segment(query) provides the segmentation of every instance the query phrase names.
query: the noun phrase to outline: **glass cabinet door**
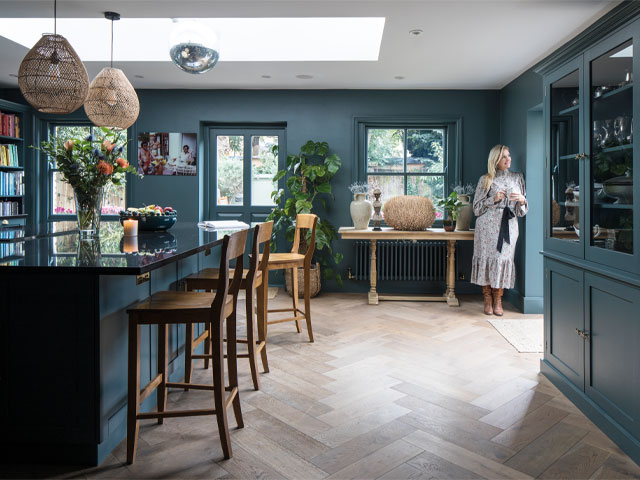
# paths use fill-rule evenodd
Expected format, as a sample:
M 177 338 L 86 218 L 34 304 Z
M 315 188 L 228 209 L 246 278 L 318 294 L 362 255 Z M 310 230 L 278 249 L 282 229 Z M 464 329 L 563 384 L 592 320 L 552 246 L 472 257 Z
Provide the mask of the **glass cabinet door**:
M 633 38 L 625 39 L 616 39 L 605 46 L 606 52 L 587 56 L 589 79 L 589 137 L 590 160 L 586 180 L 589 184 L 588 195 L 589 217 L 585 239 L 587 243 L 586 258 L 613 266 L 625 269 L 634 269 L 635 262 L 632 257 L 637 247 L 634 243 L 634 147 L 634 103 Z
M 549 237 L 558 240 L 553 247 L 578 256 L 583 254 L 579 233 L 580 218 L 582 213 L 579 209 L 581 189 L 582 161 L 584 157 L 582 129 L 582 100 L 581 89 L 582 73 L 580 67 L 565 73 L 561 72 L 558 79 L 549 83 L 549 119 L 550 149 L 549 180 L 547 193 L 550 197 L 548 202 L 549 210 L 547 220 L 550 224 Z

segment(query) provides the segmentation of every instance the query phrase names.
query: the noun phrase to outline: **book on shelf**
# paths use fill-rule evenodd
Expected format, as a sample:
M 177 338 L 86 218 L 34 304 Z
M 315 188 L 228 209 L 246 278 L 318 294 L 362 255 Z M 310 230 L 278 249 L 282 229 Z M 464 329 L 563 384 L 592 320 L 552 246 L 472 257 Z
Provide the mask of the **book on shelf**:
M 18 156 L 18 146 L 14 144 L 0 144 L 0 166 L 5 166 L 16 167 L 20 166 Z
M 14 201 L 0 201 L 0 216 L 16 216 L 21 214 L 20 207 L 20 202 Z
M 24 195 L 24 172 L 22 171 L 10 172 L 0 171 L 0 196 L 19 196 Z
M 20 116 L 16 114 L 4 113 L 0 112 L 0 136 L 18 137 L 19 139 L 21 133 L 20 122 Z

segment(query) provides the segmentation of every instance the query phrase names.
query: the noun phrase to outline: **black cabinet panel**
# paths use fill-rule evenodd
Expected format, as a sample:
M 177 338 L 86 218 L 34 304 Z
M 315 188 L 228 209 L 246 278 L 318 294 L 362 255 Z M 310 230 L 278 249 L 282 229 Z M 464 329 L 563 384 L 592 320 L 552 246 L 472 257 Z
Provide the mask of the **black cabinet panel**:
M 586 379 L 585 390 L 588 396 L 619 423 L 630 431 L 640 435 L 640 314 L 640 290 L 628 286 L 599 276 L 587 273 L 585 277 L 587 300 L 586 310 L 587 328 L 589 335 L 586 353 Z
M 576 333 L 576 329 L 584 330 L 583 305 L 583 272 L 574 268 L 548 260 L 545 260 L 545 298 L 549 299 L 545 305 L 545 332 L 546 336 L 545 359 L 577 386 L 582 389 L 584 384 L 584 340 Z

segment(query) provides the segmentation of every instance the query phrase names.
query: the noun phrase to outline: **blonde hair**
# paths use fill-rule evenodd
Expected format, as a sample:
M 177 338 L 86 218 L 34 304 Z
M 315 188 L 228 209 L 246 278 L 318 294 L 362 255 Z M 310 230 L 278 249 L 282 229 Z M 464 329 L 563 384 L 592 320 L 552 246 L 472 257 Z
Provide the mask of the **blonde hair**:
M 503 150 L 510 150 L 508 146 L 499 144 L 497 144 L 489 152 L 487 168 L 487 173 L 484 177 L 484 187 L 488 190 L 491 186 L 495 177 L 498 163 L 501 161 Z

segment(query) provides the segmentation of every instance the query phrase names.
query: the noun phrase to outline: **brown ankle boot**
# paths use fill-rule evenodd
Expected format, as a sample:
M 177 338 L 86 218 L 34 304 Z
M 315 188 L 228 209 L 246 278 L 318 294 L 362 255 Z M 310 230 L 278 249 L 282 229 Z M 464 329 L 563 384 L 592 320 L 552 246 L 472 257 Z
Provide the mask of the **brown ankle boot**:
M 501 301 L 503 293 L 503 288 L 498 288 L 500 289 L 492 289 L 493 301 L 493 311 L 494 315 L 501 316 L 503 315 L 502 301 Z
M 483 296 L 484 300 L 484 313 L 487 315 L 492 315 L 493 313 L 492 300 L 492 290 L 490 286 L 491 285 L 486 285 L 482 287 Z

